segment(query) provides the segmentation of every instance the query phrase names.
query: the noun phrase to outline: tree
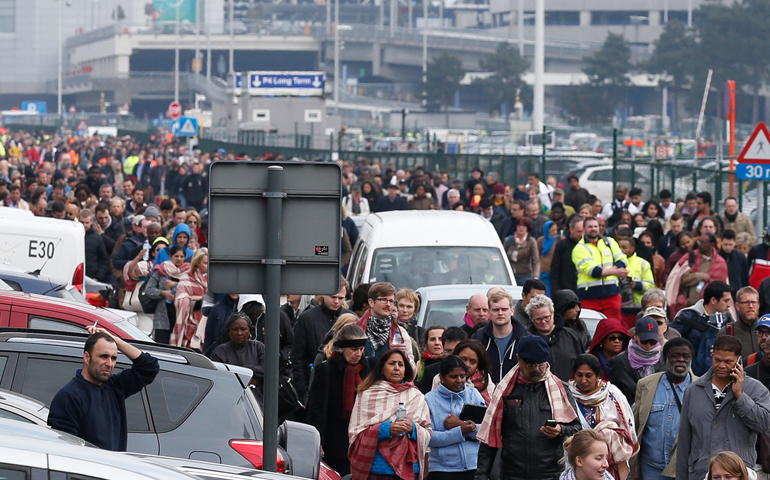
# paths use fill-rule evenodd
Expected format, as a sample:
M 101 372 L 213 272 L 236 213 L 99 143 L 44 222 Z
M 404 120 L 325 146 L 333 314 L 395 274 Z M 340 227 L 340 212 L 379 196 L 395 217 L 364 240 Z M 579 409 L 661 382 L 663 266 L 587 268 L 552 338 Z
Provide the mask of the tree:
M 432 112 L 436 112 L 442 109 L 446 111 L 447 107 L 453 103 L 455 94 L 459 87 L 460 82 L 465 72 L 463 68 L 461 59 L 453 55 L 447 53 L 443 53 L 428 62 L 426 75 L 425 96 L 427 109 Z
M 646 65 L 647 72 L 662 75 L 660 84 L 671 89 L 673 95 L 672 124 L 676 129 L 679 119 L 678 107 L 679 99 L 679 92 L 690 84 L 691 76 L 693 69 L 693 53 L 697 48 L 695 37 L 681 21 L 671 20 L 666 25 L 662 34 L 654 43 L 655 50 Z
M 613 112 L 612 107 L 603 94 L 602 88 L 588 84 L 574 85 L 565 88 L 559 97 L 559 104 L 567 112 L 568 116 L 578 117 L 582 122 L 595 123 L 606 123 L 611 119 Z
M 632 70 L 633 66 L 630 60 L 631 53 L 629 45 L 621 34 L 609 33 L 600 49 L 591 55 L 584 58 L 585 66 L 582 71 L 588 76 L 590 85 L 601 88 L 605 98 L 613 108 L 623 103 L 625 91 L 630 84 L 627 74 Z
M 494 53 L 484 56 L 480 61 L 480 67 L 483 71 L 493 73 L 488 78 L 476 80 L 474 83 L 482 86 L 490 99 L 490 112 L 499 109 L 501 105 L 505 103 L 507 112 L 513 112 L 518 92 L 522 99 L 522 103 L 531 103 L 531 97 L 530 88 L 522 81 L 522 76 L 529 66 L 529 62 L 520 55 L 517 49 L 507 42 L 499 43 Z

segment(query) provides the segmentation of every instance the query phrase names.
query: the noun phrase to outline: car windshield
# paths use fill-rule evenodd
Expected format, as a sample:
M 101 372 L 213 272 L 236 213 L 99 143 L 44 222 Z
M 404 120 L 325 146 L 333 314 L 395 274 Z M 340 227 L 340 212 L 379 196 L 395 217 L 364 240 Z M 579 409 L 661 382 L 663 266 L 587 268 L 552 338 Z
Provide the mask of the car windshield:
M 11 291 L 14 289 L 11 287 L 6 283 L 2 280 L 0 280 L 0 291 Z
M 467 299 L 457 299 L 453 300 L 429 301 L 426 307 L 425 318 L 422 326 L 425 327 L 436 324 L 443 325 L 447 327 L 454 326 L 461 326 L 463 323 L 463 318 L 466 312 Z
M 120 320 L 112 323 L 113 325 L 129 335 L 132 339 L 141 341 L 150 342 L 154 342 L 154 340 L 140 329 L 140 328 L 134 325 L 124 318 Z
M 426 286 L 456 284 L 483 284 L 510 285 L 511 281 L 505 265 L 505 259 L 498 249 L 490 247 L 400 247 L 376 249 L 374 255 L 369 283 L 390 282 L 398 289 L 406 288 L 413 289 Z

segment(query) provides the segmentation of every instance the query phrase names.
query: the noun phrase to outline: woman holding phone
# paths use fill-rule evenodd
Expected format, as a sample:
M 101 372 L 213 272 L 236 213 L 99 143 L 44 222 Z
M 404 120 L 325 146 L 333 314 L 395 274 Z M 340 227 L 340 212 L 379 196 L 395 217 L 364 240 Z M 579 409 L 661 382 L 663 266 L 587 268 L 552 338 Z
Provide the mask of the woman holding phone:
M 466 383 L 469 369 L 463 360 L 454 354 L 442 359 L 440 365 L 440 383 L 437 389 L 426 394 L 425 400 L 430 410 L 431 422 L 433 433 L 430 443 L 430 455 L 428 480 L 472 480 L 476 472 L 479 444 L 476 440 L 477 425 L 471 420 L 461 420 L 462 411 L 465 404 L 485 406 L 485 402 L 478 390 L 472 385 Z

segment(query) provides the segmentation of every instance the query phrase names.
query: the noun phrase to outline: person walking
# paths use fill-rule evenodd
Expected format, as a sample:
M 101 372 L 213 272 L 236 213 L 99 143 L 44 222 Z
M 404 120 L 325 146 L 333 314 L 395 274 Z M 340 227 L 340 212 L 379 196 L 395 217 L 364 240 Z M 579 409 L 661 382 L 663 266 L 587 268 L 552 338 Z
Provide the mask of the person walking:
M 569 381 L 570 390 L 577 403 L 577 412 L 580 417 L 584 427 L 593 429 L 600 433 L 609 446 L 612 453 L 609 469 L 614 478 L 625 479 L 629 470 L 628 460 L 638 451 L 637 435 L 634 427 L 633 414 L 628 402 L 620 390 L 609 382 L 605 382 L 600 379 L 601 371 L 601 366 L 597 358 L 589 354 L 582 354 L 577 357 L 572 367 L 573 379 Z
M 601 319 L 598 324 L 590 346 L 588 352 L 599 359 L 602 370 L 600 377 L 605 382 L 609 380 L 610 373 L 611 369 L 610 362 L 614 357 L 626 351 L 630 338 L 628 331 L 625 327 L 619 320 L 611 318 Z
M 520 339 L 530 334 L 524 326 L 512 316 L 512 310 L 513 298 L 505 291 L 498 291 L 491 294 L 488 299 L 490 315 L 490 320 L 484 328 L 477 331 L 471 338 L 480 341 L 487 351 L 491 365 L 489 373 L 494 383 L 499 383 L 517 363 L 515 352 Z
M 578 356 L 585 350 L 579 333 L 565 326 L 564 319 L 559 315 L 554 314 L 553 302 L 546 295 L 535 295 L 527 306 L 527 313 L 531 321 L 528 330 L 533 336 L 539 336 L 545 340 L 549 347 L 549 361 L 551 372 L 565 382 L 571 378 L 573 363 Z
M 582 429 L 574 399 L 567 386 L 551 372 L 548 364 L 549 349 L 545 340 L 538 336 L 528 336 L 521 339 L 517 351 L 517 363 L 495 389 L 477 436 L 481 443 L 475 480 L 487 480 L 490 476 L 497 452 L 502 449 L 500 478 L 504 480 L 525 479 L 537 480 L 541 479 L 556 480 L 563 469 L 559 462 L 564 455 L 563 440 Z
M 315 427 L 321 436 L 321 443 L 323 454 L 323 460 L 342 476 L 350 474 L 350 463 L 348 456 L 349 440 L 347 434 L 351 415 L 355 402 L 356 390 L 373 369 L 376 363 L 375 358 L 363 356 L 364 347 L 366 343 L 366 335 L 356 324 L 348 324 L 339 329 L 334 337 L 331 357 L 315 366 L 313 371 L 306 408 L 307 413 L 306 418 L 307 423 Z
M 610 455 L 609 446 L 604 438 L 596 431 L 589 429 L 578 432 L 564 442 L 564 449 L 567 455 L 568 466 L 560 476 L 558 480 L 616 480 L 609 472 L 609 463 Z
M 650 317 L 643 317 L 637 320 L 633 337 L 628 345 L 628 350 L 617 355 L 610 362 L 610 381 L 620 389 L 626 397 L 629 403 L 633 402 L 638 381 L 656 372 L 663 371 L 665 367 L 661 359 L 661 347 L 659 341 L 658 325 L 656 321 Z
M 638 381 L 633 410 L 637 436 L 640 442 L 640 453 L 631 459 L 629 480 L 662 480 L 674 478 L 676 471 L 676 449 L 678 438 L 682 400 L 688 388 L 698 377 L 693 375 L 690 369 L 695 352 L 691 344 L 686 339 L 679 337 L 667 342 L 663 349 L 663 360 L 665 364 L 665 372 L 655 373 Z
M 578 273 L 577 280 L 577 293 L 583 308 L 590 308 L 601 312 L 610 318 L 621 318 L 620 278 L 626 278 L 628 274 L 628 260 L 616 241 L 610 237 L 603 237 L 599 235 L 599 224 L 596 218 L 590 217 L 584 220 L 585 235 L 577 244 L 572 252 L 572 260 Z
M 368 340 L 365 349 L 365 355 L 380 358 L 384 352 L 394 348 L 402 349 L 412 368 L 416 375 L 416 358 L 414 352 L 417 342 L 413 341 L 405 328 L 399 326 L 396 319 L 397 315 L 395 308 L 396 302 L 395 298 L 396 290 L 392 284 L 385 282 L 372 284 L 369 290 L 369 309 L 357 323 L 365 332 Z M 410 377 L 407 381 L 413 381 L 415 377 Z
M 571 219 L 569 225 L 569 235 L 557 241 L 554 247 L 554 252 L 551 264 L 549 279 L 552 291 L 567 289 L 577 293 L 577 270 L 575 265 L 572 261 L 572 253 L 574 248 L 583 237 L 584 231 L 584 220 L 577 216 Z
M 223 328 L 230 340 L 215 347 L 210 355 L 213 361 L 240 366 L 252 370 L 252 376 L 249 385 L 254 386 L 257 399 L 262 406 L 265 362 L 265 346 L 262 342 L 252 338 L 251 330 L 252 326 L 250 318 L 243 311 L 230 314 Z
M 515 221 L 516 230 L 514 234 L 506 238 L 503 245 L 506 250 L 517 284 L 522 284 L 529 279 L 539 279 L 540 273 L 540 257 L 537 244 L 537 240 L 532 236 L 533 226 L 532 222 L 529 218 L 521 217 Z
M 352 411 L 348 431 L 349 442 L 348 457 L 351 463 L 352 480 L 366 480 L 371 479 L 390 480 L 422 478 L 426 469 L 425 458 L 432 435 L 430 411 L 424 397 L 409 379 L 414 377 L 415 372 L 406 355 L 401 349 L 395 348 L 383 353 L 373 370 L 358 387 L 358 395 Z
M 735 304 L 738 316 L 737 320 L 722 327 L 717 335 L 729 335 L 737 337 L 741 341 L 742 347 L 741 357 L 745 359 L 750 355 L 759 351 L 761 346 L 758 337 L 757 332 L 759 317 L 759 293 L 753 288 L 748 286 L 740 289 L 736 294 L 736 299 Z
M 469 367 L 457 356 L 451 355 L 441 359 L 440 376 L 440 384 L 436 389 L 426 394 L 425 399 L 430 411 L 432 433 L 430 444 L 429 469 L 428 480 L 472 480 L 476 472 L 479 446 L 476 436 L 479 427 L 471 420 L 463 420 L 459 419 L 465 405 L 486 406 L 485 402 L 478 390 L 472 385 L 467 385 Z
M 743 367 L 739 362 L 742 346 L 737 338 L 729 336 L 717 337 L 713 347 L 713 365 L 702 377 L 692 383 L 685 393 L 682 403 L 676 470 L 676 479 L 681 480 L 702 480 L 707 473 L 710 459 L 720 451 L 729 450 L 738 454 L 745 465 L 753 467 L 756 462 L 756 449 L 757 435 L 770 430 L 770 391 L 756 379 L 746 376 Z
M 176 321 L 171 333 L 170 344 L 176 346 L 201 349 L 203 340 L 196 335 L 200 323 L 203 317 L 202 306 L 203 299 L 208 289 L 208 248 L 202 247 L 196 251 L 190 263 L 190 269 L 183 274 L 176 288 L 176 294 L 174 300 L 174 305 L 176 309 Z

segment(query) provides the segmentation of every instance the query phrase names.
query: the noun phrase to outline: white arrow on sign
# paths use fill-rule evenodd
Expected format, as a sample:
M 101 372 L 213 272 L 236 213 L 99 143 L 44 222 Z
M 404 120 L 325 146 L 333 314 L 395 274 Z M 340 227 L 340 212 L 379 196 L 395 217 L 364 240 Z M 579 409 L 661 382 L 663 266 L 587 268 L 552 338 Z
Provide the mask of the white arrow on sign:
M 313 87 L 318 88 L 321 86 L 321 83 L 318 76 L 315 76 L 313 81 L 312 83 Z
M 260 80 L 259 75 L 253 75 L 251 85 L 252 83 L 252 88 L 259 88 L 262 84 Z

